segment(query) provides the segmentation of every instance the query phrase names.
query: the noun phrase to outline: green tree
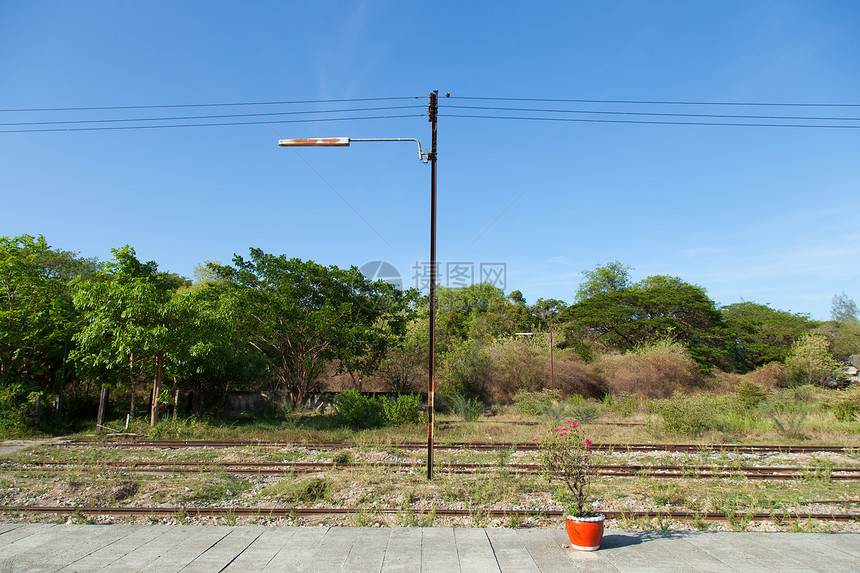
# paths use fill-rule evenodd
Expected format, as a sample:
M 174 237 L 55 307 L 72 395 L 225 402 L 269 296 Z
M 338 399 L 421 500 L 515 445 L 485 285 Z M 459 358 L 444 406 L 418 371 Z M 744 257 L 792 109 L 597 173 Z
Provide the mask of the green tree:
M 155 426 L 158 416 L 158 403 L 165 371 L 181 361 L 181 339 L 187 335 L 184 327 L 190 326 L 186 308 L 172 300 L 176 290 L 183 282 L 174 275 L 159 273 L 155 261 L 140 263 L 133 248 L 126 246 L 121 249 L 113 249 L 113 260 L 105 264 L 105 270 L 92 280 L 80 281 L 73 301 L 82 318 L 82 327 L 75 337 L 78 346 L 73 357 L 108 385 L 119 385 L 128 367 L 131 396 L 130 411 L 134 413 L 135 376 L 136 367 L 146 373 L 153 383 L 150 417 L 150 424 Z M 106 373 L 114 374 L 107 379 Z
M 854 354 L 860 354 L 860 319 L 858 319 L 858 310 L 854 300 L 843 291 L 840 295 L 834 295 L 831 310 L 832 323 L 827 324 L 821 329 L 830 337 L 833 354 L 839 358 L 845 358 Z
M 62 379 L 65 360 L 76 325 L 76 319 L 69 282 L 76 276 L 88 276 L 94 273 L 97 266 L 96 260 L 80 258 L 76 253 L 50 248 L 44 236 L 22 235 L 18 237 L 0 237 L 0 381 L 18 380 L 41 390 L 51 389 L 56 382 Z
M 595 342 L 623 351 L 654 343 L 661 339 L 670 338 L 684 344 L 701 368 L 705 368 L 719 363 L 723 359 L 726 328 L 721 315 L 702 287 L 690 284 L 674 276 L 651 276 L 627 288 L 596 294 L 569 307 L 565 315 L 573 339 Z
M 395 287 L 382 281 L 371 282 L 355 267 L 345 270 L 332 266 L 326 267 L 309 261 L 268 254 L 259 249 L 251 248 L 249 261 L 238 255 L 234 256 L 234 266 L 210 265 L 225 282 L 213 284 L 206 288 L 221 289 L 224 301 L 243 338 L 263 356 L 281 390 L 286 391 L 294 404 L 303 404 L 309 395 L 320 388 L 320 376 L 326 364 L 332 360 L 354 364 L 356 368 L 365 368 L 369 362 L 360 363 L 367 352 L 377 352 L 380 341 L 388 343 L 404 333 L 409 302 L 408 296 Z
M 786 364 L 796 384 L 812 384 L 821 385 L 836 372 L 838 364 L 829 351 L 827 337 L 818 334 L 808 333 L 802 336 L 793 344 L 789 355 L 786 360 Z
M 831 317 L 833 321 L 840 325 L 845 324 L 856 324 L 860 319 L 858 316 L 858 310 L 857 306 L 851 297 L 849 297 L 844 291 L 839 295 L 834 295 L 832 300 Z
M 575 302 L 581 302 L 597 295 L 616 292 L 629 288 L 631 285 L 630 272 L 633 268 L 616 260 L 605 265 L 598 265 L 592 270 L 581 271 L 581 275 L 586 279 L 580 284 L 574 298 Z
M 728 328 L 727 343 L 729 359 L 735 370 L 748 371 L 774 361 L 783 362 L 787 357 L 793 344 L 805 333 L 818 326 L 817 322 L 810 319 L 808 315 L 799 313 L 795 314 L 752 302 L 741 302 L 722 307 L 721 312 Z

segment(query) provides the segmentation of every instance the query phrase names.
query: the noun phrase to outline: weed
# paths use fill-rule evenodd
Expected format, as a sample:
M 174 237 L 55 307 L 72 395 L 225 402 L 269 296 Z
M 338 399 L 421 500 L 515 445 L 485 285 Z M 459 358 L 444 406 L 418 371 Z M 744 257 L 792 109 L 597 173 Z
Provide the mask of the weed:
M 801 428 L 809 413 L 808 407 L 799 401 L 791 400 L 774 403 L 764 410 L 779 433 L 788 438 L 795 439 L 807 439 L 806 434 L 802 432 Z
M 511 446 L 504 448 L 500 448 L 496 451 L 497 461 L 497 465 L 502 468 L 506 467 L 509 463 L 512 455 L 516 450 L 516 446 Z
M 333 462 L 337 464 L 348 464 L 353 462 L 354 458 L 351 452 L 347 450 L 340 450 L 336 452 L 332 459 Z
M 480 404 L 477 398 L 473 397 L 467 397 L 466 395 L 458 393 L 454 393 L 448 396 L 452 410 L 466 422 L 472 422 L 477 420 L 480 412 Z
M 513 513 L 507 514 L 505 522 L 505 527 L 514 529 L 518 528 L 522 525 L 523 521 L 523 516 L 519 513 L 515 512 Z
M 352 514 L 350 520 L 353 527 L 368 527 L 373 523 L 374 519 L 374 515 L 362 508 L 358 511 Z
M 388 424 L 395 425 L 418 422 L 419 418 L 420 396 L 411 394 L 403 394 L 394 399 L 383 399 L 382 403 L 385 419 Z

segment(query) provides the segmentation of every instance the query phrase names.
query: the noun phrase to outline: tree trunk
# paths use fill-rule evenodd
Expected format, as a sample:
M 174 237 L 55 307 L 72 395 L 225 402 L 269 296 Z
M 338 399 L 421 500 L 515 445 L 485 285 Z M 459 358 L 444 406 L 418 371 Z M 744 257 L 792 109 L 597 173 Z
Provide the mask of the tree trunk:
M 135 419 L 135 404 L 136 382 L 136 378 L 134 373 L 133 364 L 133 354 L 130 354 L 129 359 L 129 374 L 130 376 L 129 381 L 130 393 L 129 416 L 131 419 Z
M 158 416 L 158 398 L 162 376 L 163 366 L 163 353 L 159 351 L 156 353 L 155 360 L 155 378 L 153 383 L 153 387 L 150 424 L 152 428 L 156 425 Z
M 106 411 L 108 396 L 108 387 L 102 386 L 100 393 L 100 397 L 96 423 L 97 425 L 96 432 L 100 434 L 103 429 L 104 421 Z
M 37 430 L 40 426 L 41 418 L 41 393 L 37 393 L 35 396 L 34 413 L 34 425 Z
M 64 350 L 59 388 L 57 397 L 56 408 L 56 412 L 58 416 L 62 416 L 64 402 L 63 398 L 64 392 L 66 373 L 66 369 L 68 353 L 68 341 L 64 341 Z
M 172 418 L 174 421 L 177 419 L 179 403 L 180 395 L 180 389 L 176 387 L 174 394 L 174 398 Z

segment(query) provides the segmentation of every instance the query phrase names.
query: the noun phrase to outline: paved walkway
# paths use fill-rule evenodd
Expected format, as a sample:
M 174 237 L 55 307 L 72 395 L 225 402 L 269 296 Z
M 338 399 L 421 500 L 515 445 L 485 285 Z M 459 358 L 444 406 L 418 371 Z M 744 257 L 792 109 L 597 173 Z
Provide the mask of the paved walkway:
M 569 549 L 565 533 L 560 529 L 280 527 L 251 526 L 65 525 L 0 523 L 0 573 L 23 571 L 209 572 L 300 571 L 404 572 L 557 572 L 580 571 L 607 572 L 746 572 L 757 571 L 794 572 L 820 571 L 830 573 L 860 571 L 860 534 L 680 532 L 607 530 L 601 550 L 588 553 Z

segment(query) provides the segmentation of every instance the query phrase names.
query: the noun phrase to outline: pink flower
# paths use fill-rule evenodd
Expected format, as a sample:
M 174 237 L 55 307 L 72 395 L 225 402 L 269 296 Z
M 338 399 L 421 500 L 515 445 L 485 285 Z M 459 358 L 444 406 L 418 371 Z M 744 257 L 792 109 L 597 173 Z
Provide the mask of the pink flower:
M 571 426 L 571 428 L 576 428 L 578 427 L 578 423 L 573 423 Z

